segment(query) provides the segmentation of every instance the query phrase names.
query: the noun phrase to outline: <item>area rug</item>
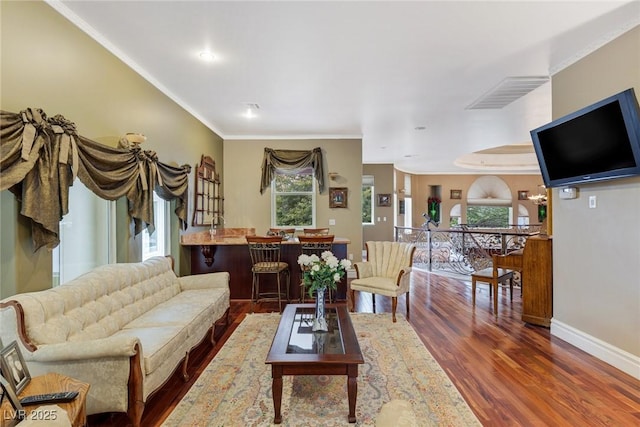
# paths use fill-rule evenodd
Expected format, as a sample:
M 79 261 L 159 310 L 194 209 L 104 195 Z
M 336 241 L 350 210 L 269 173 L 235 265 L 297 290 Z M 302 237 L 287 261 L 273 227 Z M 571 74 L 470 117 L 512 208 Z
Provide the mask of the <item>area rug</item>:
M 448 377 L 422 343 L 410 324 L 401 316 L 393 323 L 389 314 L 351 313 L 352 320 L 365 361 L 359 368 L 356 414 L 357 422 L 350 425 L 347 420 L 348 409 L 346 376 L 284 376 L 283 381 L 282 412 L 282 426 L 375 426 L 375 419 L 384 403 L 397 399 L 410 402 L 419 426 L 468 426 L 481 425 Z M 164 422 L 163 426 L 201 426 L 224 427 L 270 426 L 273 422 L 274 413 L 271 389 L 271 366 L 264 363 L 280 319 L 280 314 L 249 314 L 242 322 L 185 396 Z

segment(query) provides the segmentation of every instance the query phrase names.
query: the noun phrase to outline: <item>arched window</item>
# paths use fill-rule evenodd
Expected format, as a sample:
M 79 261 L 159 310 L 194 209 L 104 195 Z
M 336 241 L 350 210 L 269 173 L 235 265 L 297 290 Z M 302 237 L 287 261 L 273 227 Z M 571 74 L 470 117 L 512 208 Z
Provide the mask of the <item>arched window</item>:
M 450 218 L 450 226 L 453 227 L 461 224 L 462 222 L 461 203 L 460 205 L 459 203 L 454 205 L 451 209 L 449 214 Z
M 471 185 L 467 194 L 467 224 L 475 226 L 493 228 L 507 228 L 512 222 L 513 217 L 512 210 L 512 198 L 511 191 L 506 183 L 500 178 L 496 176 L 484 176 L 479 178 Z

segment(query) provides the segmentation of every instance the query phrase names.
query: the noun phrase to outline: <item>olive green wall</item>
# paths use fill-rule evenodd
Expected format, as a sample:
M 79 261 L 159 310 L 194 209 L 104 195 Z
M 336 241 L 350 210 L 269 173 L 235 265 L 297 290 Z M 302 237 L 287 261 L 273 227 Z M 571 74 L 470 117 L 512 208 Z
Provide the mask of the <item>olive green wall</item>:
M 360 139 L 310 139 L 306 140 L 224 140 L 224 159 L 225 169 L 223 179 L 230 191 L 224 192 L 226 227 L 255 228 L 258 235 L 264 235 L 270 227 L 271 213 L 271 192 L 268 188 L 263 195 L 259 193 L 264 148 L 308 150 L 321 146 L 324 158 L 325 172 L 335 172 L 339 175 L 333 180 L 326 178 L 327 191 L 317 195 L 316 220 L 317 227 L 329 227 L 334 236 L 347 238 L 351 241 L 347 252 L 353 254 L 355 262 L 361 260 L 362 240 L 361 212 L 362 208 L 361 196 L 362 174 L 362 143 Z M 328 187 L 348 187 L 348 199 L 347 208 L 329 208 Z M 335 219 L 335 225 L 329 225 L 329 219 Z
M 42 108 L 49 117 L 59 113 L 75 123 L 81 135 L 110 146 L 116 146 L 118 140 L 128 132 L 142 132 L 148 137 L 142 148 L 156 151 L 161 162 L 175 165 L 188 164 L 195 166 L 202 154 L 211 155 L 222 169 L 222 140 L 217 135 L 54 10 L 44 2 L 10 2 L 0 1 L 1 45 L 0 109 L 16 113 L 28 107 Z M 0 237 L 2 241 L 0 252 L 0 292 L 3 297 L 16 293 L 51 287 L 51 252 L 45 249 L 33 252 L 29 228 L 26 221 L 18 215 L 19 207 L 12 194 L 5 190 L 2 194 Z M 118 205 L 117 261 L 138 261 L 141 256 L 139 238 L 133 239 L 129 231 L 129 219 L 126 213 L 126 204 L 123 200 Z M 176 258 L 179 272 L 185 272 L 189 265 L 188 253 L 181 251 L 178 242 L 178 223 L 173 214 L 172 252 Z M 190 191 L 190 208 L 193 196 Z
M 558 189 L 553 190 L 554 239 L 553 244 L 554 276 L 554 306 L 551 332 L 635 376 L 640 379 L 640 224 L 637 217 L 640 210 L 640 178 L 636 177 L 580 186 L 578 199 L 572 200 L 558 200 Z M 553 117 L 558 118 L 628 88 L 634 88 L 636 97 L 640 97 L 640 26 L 635 28 L 552 77 L 552 95 Z M 597 197 L 597 209 L 589 209 L 589 196 Z

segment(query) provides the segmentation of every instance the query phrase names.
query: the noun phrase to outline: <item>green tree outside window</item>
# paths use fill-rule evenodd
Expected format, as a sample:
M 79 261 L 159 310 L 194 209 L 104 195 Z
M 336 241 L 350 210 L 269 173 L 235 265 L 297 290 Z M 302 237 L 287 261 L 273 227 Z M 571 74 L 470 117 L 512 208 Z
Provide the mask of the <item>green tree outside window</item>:
M 272 223 L 274 227 L 281 227 L 285 226 L 302 228 L 315 226 L 315 183 L 312 169 L 290 174 L 277 172 L 272 185 L 273 208 Z

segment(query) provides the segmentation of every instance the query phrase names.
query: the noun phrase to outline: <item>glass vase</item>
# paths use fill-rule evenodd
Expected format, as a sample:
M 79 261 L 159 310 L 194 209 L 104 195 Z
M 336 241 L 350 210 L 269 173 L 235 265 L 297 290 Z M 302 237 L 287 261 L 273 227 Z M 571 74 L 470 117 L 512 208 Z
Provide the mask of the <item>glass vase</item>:
M 430 205 L 429 214 L 430 218 L 435 222 L 438 223 L 439 221 L 439 212 L 440 214 L 439 208 L 439 204 L 432 202 Z
M 328 327 L 325 315 L 325 288 L 321 288 L 316 290 L 315 313 L 312 329 L 313 332 L 328 332 Z

